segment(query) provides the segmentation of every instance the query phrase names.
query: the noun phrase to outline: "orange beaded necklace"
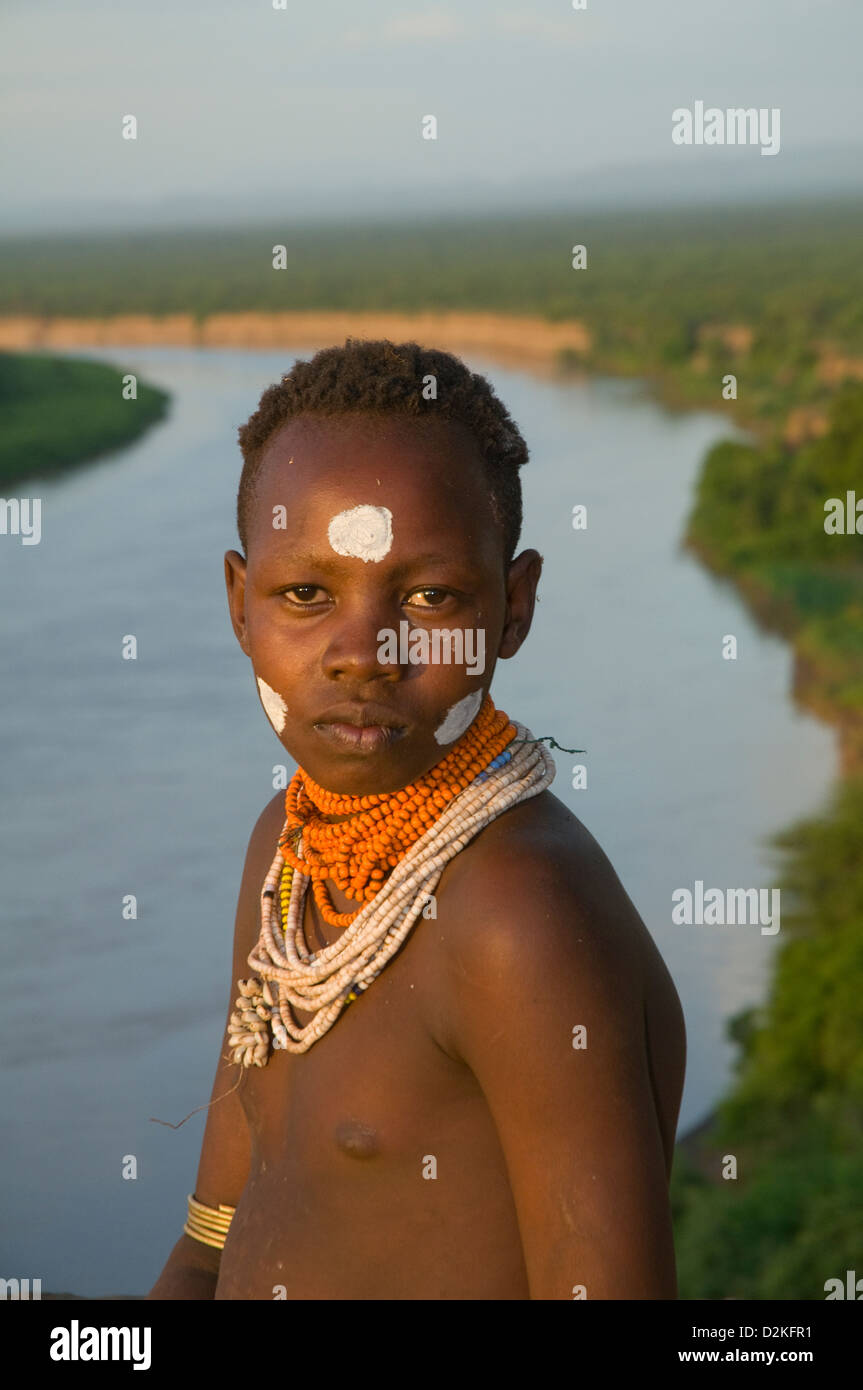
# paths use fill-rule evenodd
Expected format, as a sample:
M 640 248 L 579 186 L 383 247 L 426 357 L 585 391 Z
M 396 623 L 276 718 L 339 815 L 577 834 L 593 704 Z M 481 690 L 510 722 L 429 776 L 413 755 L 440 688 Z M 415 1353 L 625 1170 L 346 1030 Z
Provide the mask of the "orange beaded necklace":
M 339 891 L 365 904 L 376 896 L 391 871 L 438 818 L 447 805 L 500 755 L 517 733 L 505 712 L 496 709 L 488 693 L 473 723 L 440 761 L 415 782 L 393 792 L 360 796 L 344 795 L 321 788 L 300 767 L 288 786 L 285 799 L 286 825 L 278 844 L 286 863 L 310 878 L 315 901 L 325 922 L 338 927 L 348 927 L 362 909 L 338 913 L 327 890 L 326 880 L 331 880 Z M 326 816 L 346 815 L 350 818 L 333 824 Z

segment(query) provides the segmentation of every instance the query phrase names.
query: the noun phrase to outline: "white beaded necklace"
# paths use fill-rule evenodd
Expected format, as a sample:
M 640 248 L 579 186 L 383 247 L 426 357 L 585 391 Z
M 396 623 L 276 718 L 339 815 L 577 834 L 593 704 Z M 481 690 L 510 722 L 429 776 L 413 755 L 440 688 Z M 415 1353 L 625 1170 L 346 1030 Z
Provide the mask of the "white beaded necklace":
M 278 886 L 285 859 L 278 848 L 261 894 L 261 933 L 247 962 L 259 978 L 238 981 L 239 995 L 228 1029 L 232 1060 L 245 1066 L 266 1066 L 271 1047 L 303 1054 L 329 1030 L 350 1001 L 364 991 L 395 955 L 427 904 L 446 864 L 483 828 L 512 805 L 535 796 L 549 786 L 556 773 L 554 761 L 542 742 L 534 741 L 528 728 L 512 720 L 517 735 L 508 748 L 450 802 L 424 835 L 413 844 L 377 892 L 333 943 L 316 952 L 309 952 L 302 927 L 304 902 L 311 877 L 294 871 L 286 922 L 280 920 Z M 294 1022 L 289 1005 L 315 1016 L 303 1027 Z M 296 851 L 302 858 L 302 839 Z

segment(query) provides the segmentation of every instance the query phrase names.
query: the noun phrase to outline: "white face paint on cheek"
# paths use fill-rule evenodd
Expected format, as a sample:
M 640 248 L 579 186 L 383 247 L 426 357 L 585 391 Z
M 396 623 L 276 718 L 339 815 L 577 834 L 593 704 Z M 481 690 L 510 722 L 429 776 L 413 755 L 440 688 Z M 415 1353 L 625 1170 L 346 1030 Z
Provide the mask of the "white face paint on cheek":
M 361 559 L 365 562 L 382 560 L 389 551 L 393 542 L 392 523 L 392 513 L 385 506 L 361 505 L 343 511 L 332 518 L 328 527 L 328 538 L 331 546 L 338 554 Z
M 474 720 L 482 702 L 483 694 L 482 689 L 472 692 L 449 708 L 443 722 L 435 732 L 435 739 L 440 744 L 450 743 L 458 739 L 467 729 Z
M 281 733 L 284 727 L 287 711 L 287 707 L 281 696 L 275 691 L 261 678 L 257 676 L 257 684 L 262 704 L 269 720 L 277 734 Z

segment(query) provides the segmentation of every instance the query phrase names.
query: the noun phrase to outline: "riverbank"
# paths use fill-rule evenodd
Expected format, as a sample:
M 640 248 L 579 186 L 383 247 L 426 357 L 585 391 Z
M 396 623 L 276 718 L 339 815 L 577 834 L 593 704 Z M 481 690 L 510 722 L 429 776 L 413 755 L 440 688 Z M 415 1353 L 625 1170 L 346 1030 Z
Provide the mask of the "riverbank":
M 794 406 L 785 382 L 772 393 L 748 390 L 739 398 L 724 399 L 721 390 L 724 368 L 751 375 L 752 328 L 745 324 L 706 324 L 695 333 L 689 354 L 658 366 L 640 353 L 604 347 L 586 320 L 504 312 L 323 310 L 146 314 L 120 313 L 103 316 L 0 314 L 0 350 L 35 352 L 90 350 L 104 346 L 189 347 L 203 349 L 296 350 L 315 351 L 351 336 L 411 341 L 461 354 L 479 353 L 505 366 L 521 367 L 543 377 L 581 371 L 639 381 L 647 393 L 671 411 L 683 413 L 695 409 L 722 410 L 728 417 L 730 430 L 745 430 L 764 445 L 776 434 L 791 448 L 820 437 L 827 431 L 828 394 L 842 381 L 863 373 L 863 359 L 836 358 L 833 344 L 821 344 L 808 390 L 816 393 L 818 405 Z M 835 374 L 836 360 L 844 364 L 845 376 Z
M 672 1191 L 681 1290 L 690 1298 L 823 1299 L 830 1280 L 855 1267 L 863 1234 L 859 1195 L 863 1180 L 863 1001 L 859 985 L 863 975 L 863 565 L 853 503 L 863 461 L 863 387 L 846 382 L 834 397 L 823 429 L 796 449 L 780 436 L 758 446 L 727 441 L 714 447 L 704 461 L 685 542 L 714 573 L 732 583 L 760 623 L 790 641 L 794 657 L 794 700 L 838 730 L 842 775 L 829 804 L 818 817 L 795 825 L 773 840 L 782 857 L 783 937 L 765 1004 L 730 1019 L 727 1033 L 739 1048 L 735 1079 L 713 1115 L 679 1142 Z M 829 530 L 824 516 L 848 498 L 851 515 Z
M 319 349 L 351 336 L 410 340 L 456 352 L 484 352 L 499 361 L 542 368 L 554 367 L 563 351 L 583 357 L 591 348 L 591 335 L 580 321 L 552 322 L 536 316 L 452 312 L 386 313 L 321 311 L 272 313 L 261 312 L 217 313 L 199 318 L 190 314 L 154 315 L 117 315 L 101 318 L 14 316 L 0 317 L 0 348 L 38 351 L 106 346 L 174 346 L 247 349 L 294 348 Z
M 0 435 L 0 486 L 59 473 L 125 447 L 165 416 L 169 405 L 168 394 L 140 381 L 133 383 L 119 370 L 107 364 L 46 355 L 30 355 L 0 351 L 0 408 L 3 414 Z
M 834 397 L 822 432 L 794 450 L 781 437 L 754 444 L 728 440 L 713 447 L 704 461 L 684 542 L 716 576 L 733 584 L 763 628 L 776 633 L 791 644 L 794 660 L 792 693 L 797 704 L 837 729 L 842 776 L 853 777 L 863 773 L 863 564 L 853 515 L 840 531 L 828 530 L 825 515 L 831 498 L 840 499 L 843 507 L 861 481 L 863 426 L 863 386 L 846 384 Z
M 846 635 L 853 635 L 853 624 L 863 623 L 863 614 L 848 614 L 846 632 L 833 630 L 835 652 L 824 649 L 817 657 L 805 651 L 810 638 L 806 620 L 788 607 L 784 596 L 755 574 L 726 571 L 712 564 L 709 550 L 696 538 L 688 546 L 703 565 L 733 585 L 750 612 L 765 631 L 775 632 L 788 642 L 792 650 L 791 694 L 796 705 L 832 728 L 837 736 L 840 775 L 844 778 L 863 776 L 863 708 L 857 707 L 846 698 L 837 698 L 837 685 L 859 679 L 860 651 L 847 651 Z
M 759 413 L 756 399 L 722 403 L 715 382 L 702 364 L 694 371 L 688 365 L 650 370 L 631 357 L 597 353 L 594 332 L 580 319 L 553 320 L 539 316 L 497 312 L 390 312 L 317 310 L 290 312 L 250 311 L 199 316 L 194 314 L 118 314 L 101 317 L 0 315 L 0 350 L 38 352 L 88 350 L 101 347 L 187 347 L 211 349 L 314 351 L 354 337 L 412 341 L 464 355 L 478 353 L 501 365 L 524 369 L 546 379 L 586 373 L 640 381 L 644 391 L 670 411 L 682 413 L 695 409 L 724 410 L 729 416 L 729 429 L 746 429 L 755 440 L 766 441 L 776 422 Z M 728 342 L 740 353 L 742 326 L 728 328 Z

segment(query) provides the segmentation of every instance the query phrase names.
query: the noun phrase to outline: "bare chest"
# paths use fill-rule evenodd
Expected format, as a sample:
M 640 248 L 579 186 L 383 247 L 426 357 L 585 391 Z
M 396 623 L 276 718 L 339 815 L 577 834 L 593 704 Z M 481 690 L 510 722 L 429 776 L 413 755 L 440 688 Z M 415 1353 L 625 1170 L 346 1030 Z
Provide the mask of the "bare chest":
M 404 946 L 369 988 L 347 1007 L 325 1035 L 303 1054 L 273 1050 L 265 1068 L 250 1068 L 240 1087 L 256 1160 L 262 1165 L 288 1163 L 317 1179 L 351 1170 L 357 1163 L 372 1171 L 419 1165 L 432 1143 L 455 1119 L 483 1103 L 471 1073 L 444 1053 L 434 1039 L 436 921 L 420 919 Z M 336 933 L 316 915 L 304 925 L 310 947 L 322 946 Z M 294 1017 L 301 1026 L 312 1016 L 295 1010 Z
M 420 921 L 398 955 L 306 1054 L 272 1051 L 266 1066 L 245 1072 L 240 1090 L 253 1144 L 249 1175 L 222 1258 L 217 1298 L 272 1298 L 276 1288 L 287 1298 L 523 1297 L 526 1285 L 517 1220 L 499 1140 L 483 1094 L 469 1070 L 446 1054 L 434 1039 L 436 921 Z

